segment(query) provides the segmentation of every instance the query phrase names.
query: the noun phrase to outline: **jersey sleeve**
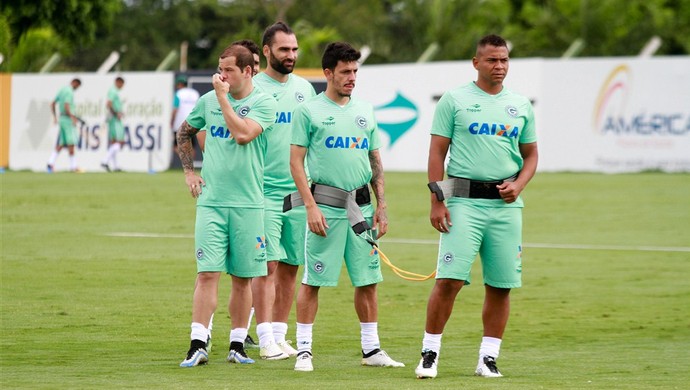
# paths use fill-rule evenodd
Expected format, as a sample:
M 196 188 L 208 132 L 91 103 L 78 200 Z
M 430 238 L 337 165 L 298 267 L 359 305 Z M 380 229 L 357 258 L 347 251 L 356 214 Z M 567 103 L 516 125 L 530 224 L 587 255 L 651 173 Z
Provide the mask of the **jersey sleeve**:
M 275 120 L 276 110 L 276 101 L 270 95 L 264 95 L 264 98 L 258 100 L 247 115 L 246 118 L 251 119 L 258 123 L 264 131 L 268 130 L 273 124 Z
M 434 113 L 434 116 L 430 133 L 433 135 L 439 135 L 447 138 L 451 138 L 454 130 L 454 125 L 455 109 L 454 100 L 450 93 L 446 92 L 442 96 L 438 103 Z
M 64 94 L 64 90 L 65 89 L 61 88 L 56 95 L 54 99 L 55 102 L 60 102 L 63 98 Z
M 297 106 L 293 113 L 293 120 L 291 140 L 291 144 L 305 147 L 309 147 L 311 135 L 310 128 L 310 114 L 304 103 Z
M 532 143 L 537 141 L 536 126 L 534 113 L 532 105 L 527 101 L 525 109 L 525 125 L 520 135 L 519 142 L 521 144 Z
M 173 108 L 179 108 L 180 104 L 179 94 L 177 93 L 175 93 L 174 96 L 173 104 Z

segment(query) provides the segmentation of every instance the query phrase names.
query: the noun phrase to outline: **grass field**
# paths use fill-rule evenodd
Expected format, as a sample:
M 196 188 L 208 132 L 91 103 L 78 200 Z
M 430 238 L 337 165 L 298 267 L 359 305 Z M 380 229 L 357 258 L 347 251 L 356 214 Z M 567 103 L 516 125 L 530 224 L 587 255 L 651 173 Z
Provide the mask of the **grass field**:
M 481 331 L 480 313 L 483 294 L 478 263 L 473 271 L 474 284 L 462 290 L 444 335 L 438 378 L 421 382 L 414 378 L 424 327 L 426 301 L 433 282 L 412 282 L 399 279 L 387 267 L 379 290 L 381 343 L 391 356 L 406 363 L 405 369 L 379 369 L 359 366 L 359 326 L 352 304 L 353 290 L 345 275 L 337 288 L 322 289 L 319 311 L 314 329 L 314 373 L 293 372 L 294 359 L 243 366 L 226 364 L 229 324 L 226 305 L 230 280 L 224 276 L 214 328 L 214 346 L 208 366 L 182 370 L 178 365 L 188 348 L 192 290 L 195 277 L 193 238 L 194 202 L 185 189 L 182 172 L 155 174 L 45 174 L 9 172 L 0 175 L 2 203 L 0 388 L 210 388 L 307 388 L 410 389 L 415 388 L 528 389 L 686 389 L 690 375 L 690 175 L 651 173 L 616 175 L 539 173 L 525 193 L 523 272 L 523 288 L 513 291 L 512 312 L 498 364 L 506 377 L 493 380 L 473 377 Z M 437 235 L 428 222 L 428 196 L 425 174 L 387 173 L 390 230 L 380 247 L 397 266 L 426 275 L 434 270 Z M 294 307 L 288 337 L 294 340 Z

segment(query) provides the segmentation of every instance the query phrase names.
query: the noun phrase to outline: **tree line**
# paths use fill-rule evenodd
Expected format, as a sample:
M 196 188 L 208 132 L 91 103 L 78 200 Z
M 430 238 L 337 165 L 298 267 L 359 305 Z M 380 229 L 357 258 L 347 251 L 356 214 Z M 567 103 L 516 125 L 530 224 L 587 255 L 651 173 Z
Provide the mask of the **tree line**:
M 218 54 L 232 41 L 249 38 L 260 44 L 263 29 L 277 20 L 284 20 L 296 31 L 300 47 L 299 66 L 319 68 L 322 50 L 329 41 L 345 40 L 360 48 L 369 47 L 368 64 L 414 62 L 422 59 L 435 61 L 464 60 L 472 57 L 477 40 L 490 32 L 501 35 L 512 43 L 511 57 L 560 57 L 578 39 L 582 44 L 576 54 L 584 57 L 637 55 L 653 36 L 662 38 L 656 55 L 688 55 L 690 48 L 690 0 L 326 0 L 32 0 L 4 0 L 0 6 L 0 71 L 23 72 L 38 72 L 56 52 L 61 57 L 52 71 L 95 71 L 113 50 L 121 54 L 116 70 L 124 71 L 154 70 L 171 51 L 179 55 L 181 42 L 188 42 L 187 65 L 189 69 L 212 69 L 216 67 Z

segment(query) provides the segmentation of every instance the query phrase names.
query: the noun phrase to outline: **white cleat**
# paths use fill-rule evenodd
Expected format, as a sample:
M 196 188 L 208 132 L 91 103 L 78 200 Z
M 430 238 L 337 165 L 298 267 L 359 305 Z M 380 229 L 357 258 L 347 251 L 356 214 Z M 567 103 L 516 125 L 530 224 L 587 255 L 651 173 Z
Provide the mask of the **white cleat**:
M 498 369 L 496 365 L 496 361 L 494 357 L 488 356 L 484 356 L 479 362 L 476 370 L 475 375 L 483 377 L 492 378 L 502 377 L 503 376 Z
M 310 372 L 314 370 L 312 363 L 312 356 L 311 352 L 307 351 L 303 351 L 298 353 L 294 369 L 295 371 Z
M 288 359 L 289 355 L 284 352 L 275 342 L 271 342 L 265 346 L 260 348 L 260 355 L 261 359 L 268 360 L 281 360 Z
M 404 363 L 396 361 L 389 357 L 385 351 L 380 349 L 372 350 L 368 355 L 363 357 L 361 363 L 364 366 L 387 367 L 405 367 Z
M 277 343 L 278 347 L 286 354 L 290 357 L 293 357 L 297 355 L 298 351 L 291 346 L 291 342 L 287 340 L 284 340 L 284 341 Z
M 433 351 L 429 350 L 425 350 L 421 352 L 422 357 L 415 371 L 416 376 L 418 379 L 435 378 L 437 375 L 437 353 Z

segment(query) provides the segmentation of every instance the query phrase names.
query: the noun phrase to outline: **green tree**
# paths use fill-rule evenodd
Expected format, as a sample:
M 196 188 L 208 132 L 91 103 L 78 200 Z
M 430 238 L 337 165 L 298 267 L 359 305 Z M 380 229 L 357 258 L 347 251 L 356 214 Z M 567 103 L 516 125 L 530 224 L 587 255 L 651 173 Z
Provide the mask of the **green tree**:
M 96 32 L 106 30 L 110 25 L 114 16 L 122 4 L 121 0 L 92 0 L 88 1 L 72 0 L 35 0 L 30 2 L 21 0 L 4 0 L 0 6 L 0 13 L 7 19 L 11 38 L 9 51 L 13 52 L 12 57 L 21 54 L 22 61 L 16 60 L 11 60 L 11 70 L 18 71 L 28 71 L 36 68 L 36 62 L 53 54 L 42 50 L 59 50 L 63 56 L 70 55 L 74 47 L 80 45 L 90 45 L 94 43 L 96 38 Z M 21 42 L 35 42 L 38 47 L 30 47 L 20 48 Z M 17 44 L 17 50 L 12 49 Z
M 188 65 L 189 69 L 215 69 L 219 52 L 232 41 L 248 38 L 260 43 L 263 29 L 277 20 L 284 20 L 297 32 L 300 48 L 299 66 L 319 68 L 321 54 L 326 43 L 342 39 L 361 49 L 365 45 L 372 49 L 366 64 L 415 62 L 431 44 L 439 48 L 431 60 L 466 60 L 473 56 L 477 40 L 489 33 L 500 34 L 513 43 L 512 57 L 560 57 L 574 40 L 580 38 L 586 42 L 581 56 L 636 55 L 653 35 L 658 35 L 664 41 L 657 54 L 689 54 L 690 48 L 690 0 L 347 0 L 92 0 L 37 0 L 28 5 L 22 0 L 5 0 L 0 7 L 10 26 L 12 46 L 16 44 L 28 25 L 52 26 L 63 42 L 60 50 L 68 54 L 62 66 L 68 69 L 95 70 L 111 51 L 120 51 L 119 70 L 153 70 L 171 50 L 179 50 L 181 41 L 189 42 Z M 106 23 L 74 20 L 79 14 L 82 19 L 101 20 Z
M 515 11 L 514 21 L 506 29 L 507 38 L 513 41 L 521 56 L 532 56 L 554 57 L 562 55 L 574 40 L 580 38 L 584 40 L 585 45 L 580 56 L 636 56 L 650 38 L 656 35 L 662 38 L 664 44 L 656 54 L 688 54 L 690 46 L 687 37 L 690 32 L 690 1 L 684 0 L 513 0 Z
M 16 72 L 38 72 L 47 61 L 53 53 L 62 51 L 63 47 L 63 42 L 54 32 L 49 26 L 42 28 L 34 28 L 29 30 L 23 34 L 8 64 L 8 70 Z
M 3 57 L 3 58 L 0 64 L 0 71 L 6 71 L 8 68 L 8 59 L 11 55 L 11 32 L 6 17 L 0 12 L 0 53 Z

